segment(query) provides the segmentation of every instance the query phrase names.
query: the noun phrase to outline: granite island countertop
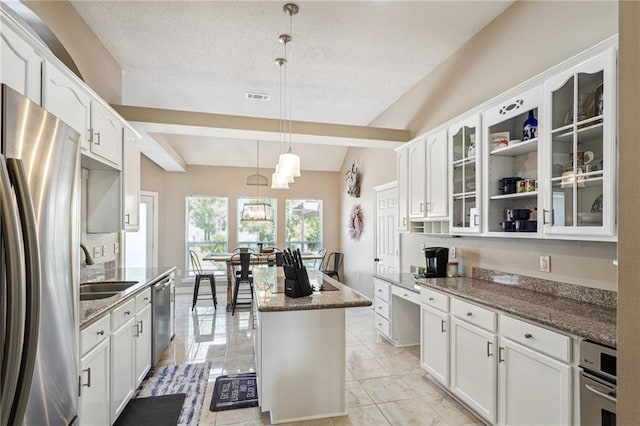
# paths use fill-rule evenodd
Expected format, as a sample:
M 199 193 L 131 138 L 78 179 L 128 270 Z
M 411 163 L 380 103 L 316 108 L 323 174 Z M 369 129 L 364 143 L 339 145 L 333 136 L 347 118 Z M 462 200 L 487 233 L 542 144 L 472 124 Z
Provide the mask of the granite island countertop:
M 526 289 L 514 285 L 500 284 L 475 278 L 458 277 L 454 278 L 414 278 L 413 274 L 386 274 L 373 276 L 414 291 L 419 291 L 420 286 L 430 288 L 481 304 L 491 308 L 523 318 L 600 343 L 613 347 L 617 347 L 616 328 L 616 309 L 569 298 Z
M 110 282 L 133 281 L 138 283 L 117 294 L 108 298 L 93 300 L 81 300 L 79 303 L 79 321 L 81 329 L 93 323 L 104 314 L 123 302 L 127 299 L 145 289 L 162 278 L 168 275 L 176 269 L 175 267 L 156 267 L 152 268 L 125 268 L 115 269 L 114 273 L 108 275 L 98 274 L 83 280 L 79 285 L 95 282 Z
M 284 294 L 284 278 L 278 275 L 278 268 L 265 266 L 253 268 L 257 307 L 260 312 L 275 312 L 309 310 L 348 308 L 372 306 L 372 301 L 356 291 L 342 284 L 336 280 L 316 270 L 307 269 L 310 284 L 316 289 L 323 285 L 327 289 L 323 291 L 314 291 L 310 296 L 295 298 L 289 297 Z

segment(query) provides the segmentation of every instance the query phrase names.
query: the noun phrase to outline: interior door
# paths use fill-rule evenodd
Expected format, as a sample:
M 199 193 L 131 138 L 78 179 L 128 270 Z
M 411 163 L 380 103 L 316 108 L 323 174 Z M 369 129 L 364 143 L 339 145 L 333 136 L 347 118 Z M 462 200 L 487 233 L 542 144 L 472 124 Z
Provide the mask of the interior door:
M 397 230 L 398 216 L 398 190 L 396 183 L 376 188 L 375 198 L 376 202 L 376 225 L 375 252 L 375 270 L 376 274 L 393 273 L 398 272 L 399 266 L 399 238 Z
M 125 261 L 127 267 L 152 267 L 157 266 L 157 220 L 158 214 L 157 210 L 158 198 L 158 194 L 151 192 L 141 191 L 140 199 L 139 222 L 139 229 L 135 232 L 131 231 L 125 233 Z

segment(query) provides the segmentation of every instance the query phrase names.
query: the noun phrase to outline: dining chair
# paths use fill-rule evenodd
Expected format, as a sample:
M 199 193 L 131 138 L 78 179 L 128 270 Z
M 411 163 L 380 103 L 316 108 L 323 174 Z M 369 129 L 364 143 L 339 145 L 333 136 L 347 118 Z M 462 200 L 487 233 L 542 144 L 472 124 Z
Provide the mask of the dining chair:
M 326 264 L 322 267 L 321 271 L 325 274 L 329 276 L 334 277 L 339 281 L 340 281 L 339 271 L 342 266 L 343 261 L 344 257 L 344 254 L 340 252 L 331 252 L 326 259 Z
M 210 283 L 212 298 L 214 306 L 214 309 L 217 309 L 217 298 L 215 284 L 215 277 L 213 271 L 203 271 L 199 258 L 197 254 L 194 250 L 189 250 L 190 259 L 192 268 L 195 273 L 195 282 L 193 295 L 192 306 L 191 310 L 193 310 L 197 302 L 200 284 L 201 279 L 208 279 Z
M 317 253 L 318 257 L 322 256 L 322 257 L 315 260 L 313 264 L 313 268 L 317 270 L 323 269 L 322 268 L 322 264 L 323 266 L 326 255 L 326 251 L 327 252 L 326 248 L 321 248 Z
M 239 261 L 240 268 L 235 275 L 235 282 L 232 300 L 232 315 L 234 315 L 236 307 L 238 303 L 237 299 L 241 289 L 240 287 L 243 283 L 248 284 L 251 301 L 247 303 L 252 303 L 254 295 L 253 276 L 250 267 L 252 260 L 258 260 L 259 258 L 255 253 L 245 252 L 239 252 L 241 253 L 236 253 L 231 256 L 232 265 Z

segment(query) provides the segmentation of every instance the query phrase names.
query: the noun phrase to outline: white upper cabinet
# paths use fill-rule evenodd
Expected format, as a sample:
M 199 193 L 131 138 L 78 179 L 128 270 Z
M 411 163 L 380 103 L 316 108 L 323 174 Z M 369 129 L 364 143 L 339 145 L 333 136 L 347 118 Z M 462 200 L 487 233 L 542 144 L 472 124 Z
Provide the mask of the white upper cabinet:
M 448 217 L 448 186 L 447 159 L 448 155 L 447 142 L 447 134 L 445 130 L 427 135 L 425 140 L 426 158 L 426 217 L 429 219 L 440 219 Z
M 137 145 L 137 139 L 133 132 L 127 128 L 124 129 L 123 144 L 123 195 L 124 199 L 123 203 L 124 209 L 123 225 L 125 231 L 137 231 L 139 227 L 140 177 L 140 170 L 141 166 L 140 161 L 140 150 Z
M 41 84 L 42 58 L 38 55 L 30 44 L 25 41 L 14 31 L 3 16 L 0 20 L 0 81 L 30 99 L 37 104 L 41 104 Z
M 542 86 L 538 86 L 496 105 L 483 112 L 483 140 L 486 141 L 483 151 L 484 157 L 483 183 L 484 215 L 483 227 L 485 232 L 495 236 L 539 237 L 542 230 L 538 227 L 539 199 L 538 183 L 540 175 L 539 152 L 541 146 L 538 123 L 542 102 Z
M 426 161 L 425 138 L 412 141 L 408 148 L 409 174 L 409 214 L 411 218 L 424 218 L 426 215 L 426 207 L 425 203 L 426 191 L 426 180 L 425 165 Z
M 112 111 L 96 100 L 93 100 L 91 108 L 91 122 L 92 126 L 91 145 L 90 152 L 113 163 L 119 168 L 121 164 L 122 152 L 122 137 L 123 127 L 121 122 Z
M 448 132 L 449 144 L 450 177 L 451 187 L 450 197 L 451 203 L 451 225 L 452 233 L 479 233 L 481 228 L 480 170 L 481 160 L 480 151 L 482 144 L 480 132 L 480 118 L 479 114 L 473 114 L 459 121 L 450 127 Z
M 398 231 L 404 232 L 409 230 L 408 199 L 409 198 L 408 194 L 409 188 L 408 189 L 409 176 L 408 165 L 409 167 L 408 158 L 408 146 L 404 146 L 397 150 L 397 172 L 398 194 L 398 222 L 397 227 Z
M 54 65 L 49 62 L 45 62 L 43 77 L 43 107 L 80 133 L 80 142 L 83 149 L 88 150 L 91 136 L 91 96 L 80 86 L 64 72 Z
M 544 166 L 544 233 L 556 235 L 589 236 L 612 236 L 616 234 L 616 140 L 616 50 L 611 48 L 584 61 L 547 80 L 544 86 L 545 106 L 544 121 L 549 125 L 545 127 L 546 147 Z

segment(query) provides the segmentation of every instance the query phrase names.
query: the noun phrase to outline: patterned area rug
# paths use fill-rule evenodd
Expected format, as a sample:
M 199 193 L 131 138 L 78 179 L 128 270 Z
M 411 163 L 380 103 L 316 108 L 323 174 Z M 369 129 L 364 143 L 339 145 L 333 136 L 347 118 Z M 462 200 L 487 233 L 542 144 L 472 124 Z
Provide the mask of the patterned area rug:
M 207 386 L 211 362 L 208 362 L 200 364 L 196 364 L 174 365 L 158 368 L 151 369 L 135 394 L 135 398 L 183 393 L 187 395 L 178 421 L 178 425 L 198 426 Z

